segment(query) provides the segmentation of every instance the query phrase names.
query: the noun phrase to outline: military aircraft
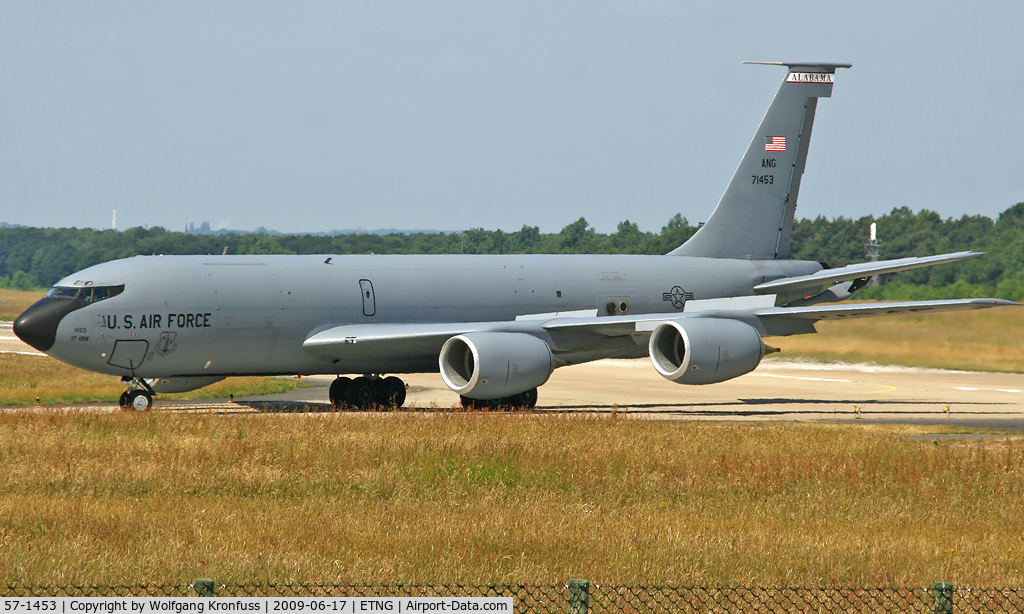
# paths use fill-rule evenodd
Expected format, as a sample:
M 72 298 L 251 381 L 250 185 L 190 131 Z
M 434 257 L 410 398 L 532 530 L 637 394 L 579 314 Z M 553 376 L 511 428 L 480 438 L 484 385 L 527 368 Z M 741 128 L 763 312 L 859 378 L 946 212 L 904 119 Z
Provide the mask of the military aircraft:
M 788 72 L 722 198 L 705 224 L 684 244 L 665 255 L 402 255 L 138 256 L 89 267 L 62 280 L 17 318 L 13 331 L 27 343 L 57 359 L 88 370 L 120 376 L 128 386 L 120 405 L 138 410 L 150 409 L 155 393 L 193 390 L 230 376 L 336 374 L 328 396 L 337 407 L 402 406 L 407 391 L 404 382 L 393 374 L 437 372 L 467 407 L 535 406 L 540 387 L 556 368 L 605 358 L 649 356 L 657 373 L 679 384 L 711 384 L 751 372 L 771 349 L 762 337 L 813 333 L 816 321 L 894 314 L 962 310 L 1016 304 L 994 298 L 839 305 L 877 275 L 967 259 L 981 254 L 967 252 L 857 264 L 831 269 L 819 262 L 791 260 L 791 232 L 818 99 L 831 96 L 836 70 L 850 64 L 779 62 Z

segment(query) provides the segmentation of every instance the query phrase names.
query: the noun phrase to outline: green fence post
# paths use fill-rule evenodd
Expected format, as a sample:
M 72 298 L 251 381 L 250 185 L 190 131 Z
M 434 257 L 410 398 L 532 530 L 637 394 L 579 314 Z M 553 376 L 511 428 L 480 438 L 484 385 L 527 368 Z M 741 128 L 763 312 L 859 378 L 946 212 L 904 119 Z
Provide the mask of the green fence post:
M 569 614 L 588 614 L 589 606 L 589 580 L 574 579 L 569 581 Z
M 932 590 L 934 594 L 933 614 L 953 614 L 953 587 L 952 583 L 944 582 L 936 582 L 933 586 Z
M 193 583 L 193 587 L 198 597 L 215 597 L 215 583 L 213 579 L 196 579 Z

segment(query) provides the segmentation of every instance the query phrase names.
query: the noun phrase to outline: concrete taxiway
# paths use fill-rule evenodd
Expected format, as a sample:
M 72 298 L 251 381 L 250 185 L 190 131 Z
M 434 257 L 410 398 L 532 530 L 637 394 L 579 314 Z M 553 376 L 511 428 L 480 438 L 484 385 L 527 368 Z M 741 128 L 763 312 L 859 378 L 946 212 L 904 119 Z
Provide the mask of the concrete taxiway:
M 836 364 L 769 357 L 751 374 L 723 383 L 704 386 L 681 386 L 660 378 L 647 359 L 603 361 L 558 369 L 540 391 L 539 412 L 612 413 L 646 419 L 840 421 L 945 425 L 1002 429 L 1024 432 L 1024 374 L 952 371 L 863 364 Z M 205 401 L 158 401 L 155 408 L 216 412 L 329 411 L 328 392 L 331 375 L 301 378 L 309 386 L 278 395 L 241 399 L 232 404 L 220 399 Z M 403 375 L 410 387 L 405 410 L 449 410 L 460 407 L 458 396 L 446 388 L 438 374 Z M 9 323 L 0 323 L 0 352 L 39 354 L 13 336 Z
M 646 359 L 634 360 L 609 360 L 559 369 L 542 388 L 538 411 L 587 412 L 616 412 L 628 416 L 653 419 L 846 421 L 954 425 L 1024 431 L 1024 375 L 922 369 L 864 364 L 832 364 L 798 360 L 768 359 L 752 373 L 724 383 L 702 386 L 682 386 L 662 379 Z M 410 386 L 406 408 L 450 408 L 459 406 L 458 396 L 446 388 L 437 374 L 422 374 L 405 377 Z M 312 387 L 260 399 L 267 402 L 326 404 L 330 377 L 302 378 Z
M 0 353 L 11 353 L 37 355 L 44 355 L 25 343 L 24 343 L 13 334 L 13 323 L 9 321 L 0 321 Z

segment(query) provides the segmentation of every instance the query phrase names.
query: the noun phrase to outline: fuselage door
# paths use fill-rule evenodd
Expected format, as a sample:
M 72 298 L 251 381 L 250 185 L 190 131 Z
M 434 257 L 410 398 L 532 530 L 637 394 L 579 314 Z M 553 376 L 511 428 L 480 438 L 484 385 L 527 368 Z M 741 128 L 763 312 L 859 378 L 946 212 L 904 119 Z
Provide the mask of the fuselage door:
M 133 370 L 139 368 L 143 362 L 149 349 L 149 343 L 144 340 L 116 340 L 108 362 L 112 366 Z
M 366 316 L 373 316 L 375 313 L 375 300 L 373 287 L 371 281 L 363 278 L 359 283 L 360 285 L 362 298 L 363 314 Z

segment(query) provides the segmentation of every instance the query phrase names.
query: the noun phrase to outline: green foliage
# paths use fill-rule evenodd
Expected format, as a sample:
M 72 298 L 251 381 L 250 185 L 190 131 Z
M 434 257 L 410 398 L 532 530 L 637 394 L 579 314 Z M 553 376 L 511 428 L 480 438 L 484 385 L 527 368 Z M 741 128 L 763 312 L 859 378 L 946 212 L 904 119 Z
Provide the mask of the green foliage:
M 591 228 L 585 218 L 581 217 L 576 221 L 564 227 L 560 233 L 561 239 L 559 245 L 562 251 L 572 253 L 586 253 L 587 248 L 591 246 L 596 235 L 595 231 Z
M 881 281 L 887 285 L 867 291 L 863 297 L 892 300 L 917 300 L 991 296 L 1016 300 L 1024 299 L 1024 203 L 1018 203 L 1002 213 L 996 221 L 981 215 L 942 219 L 934 212 L 925 210 L 915 213 L 903 206 L 877 218 L 868 216 L 853 220 L 841 217 L 834 220 L 822 218 L 796 221 L 793 235 L 793 254 L 795 259 L 818 260 L 834 267 L 865 261 L 865 244 L 871 222 L 877 222 L 881 259 L 892 259 L 968 250 L 985 252 L 985 256 L 955 264 L 924 268 L 888 276 Z
M 67 228 L 0 228 L 0 287 L 23 287 L 50 286 L 74 272 L 102 262 L 139 255 L 164 254 L 172 255 L 221 254 L 226 249 L 228 254 L 462 254 L 567 253 L 664 253 L 674 248 L 695 231 L 680 215 L 675 215 L 660 235 L 641 231 L 634 222 L 623 222 L 616 233 L 609 235 L 598 234 L 583 217 L 556 234 L 543 234 L 538 227 L 526 225 L 514 232 L 476 228 L 461 233 L 413 234 L 354 234 L 334 236 L 293 235 L 273 236 L 264 233 L 244 235 L 185 234 L 158 228 L 133 228 L 122 232 Z
M 237 252 L 241 254 L 258 255 L 281 254 L 295 254 L 295 252 L 287 249 L 282 246 L 276 237 L 263 234 L 244 235 Z
M 23 271 L 19 270 L 14 272 L 9 283 L 11 288 L 21 290 L 29 290 L 35 287 L 36 285 L 35 281 L 31 275 Z
M 659 233 L 645 232 L 629 219 L 621 222 L 613 234 L 600 234 L 582 217 L 566 226 L 556 234 L 543 234 L 538 227 L 526 225 L 514 232 L 476 228 L 461 233 L 317 236 L 303 235 L 272 236 L 267 234 L 233 235 L 185 234 L 158 228 L 133 228 L 122 232 L 67 228 L 0 228 L 0 287 L 30 288 L 50 285 L 78 270 L 113 259 L 152 254 L 234 254 L 463 254 L 578 253 L 665 254 L 683 243 L 698 230 L 680 214 L 675 214 Z M 985 251 L 986 256 L 958 263 L 903 272 L 882 280 L 888 285 L 868 291 L 865 297 L 893 299 L 987 296 L 1024 300 L 1024 203 L 1018 203 L 1000 214 L 996 221 L 981 215 L 944 219 L 930 210 L 915 212 L 902 206 L 881 217 L 800 219 L 795 224 L 793 234 L 793 258 L 820 261 L 834 267 L 865 261 L 865 245 L 870 224 L 877 221 L 881 258 L 890 259 L 965 250 Z

